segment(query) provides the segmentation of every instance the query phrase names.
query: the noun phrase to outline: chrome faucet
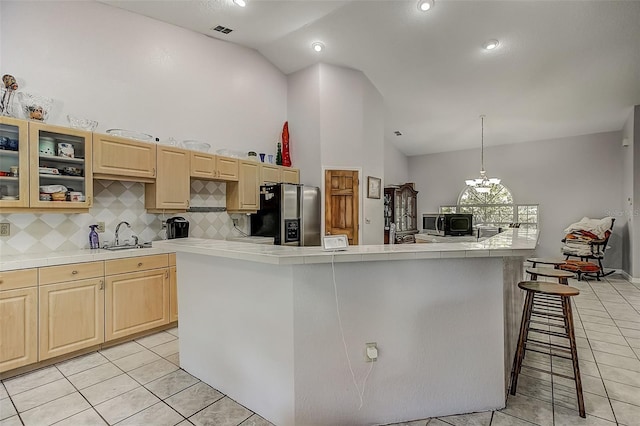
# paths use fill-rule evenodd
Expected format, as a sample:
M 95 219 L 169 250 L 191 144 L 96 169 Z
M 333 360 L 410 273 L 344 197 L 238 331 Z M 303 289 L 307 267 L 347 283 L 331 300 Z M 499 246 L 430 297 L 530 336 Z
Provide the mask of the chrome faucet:
M 114 244 L 115 246 L 119 246 L 119 232 L 120 226 L 124 224 L 125 225 L 131 230 L 132 229 L 129 223 L 125 221 L 121 221 L 116 227 L 115 232 L 115 239 Z M 138 246 L 138 237 L 132 232 L 132 238 L 133 236 L 135 242 L 134 245 Z

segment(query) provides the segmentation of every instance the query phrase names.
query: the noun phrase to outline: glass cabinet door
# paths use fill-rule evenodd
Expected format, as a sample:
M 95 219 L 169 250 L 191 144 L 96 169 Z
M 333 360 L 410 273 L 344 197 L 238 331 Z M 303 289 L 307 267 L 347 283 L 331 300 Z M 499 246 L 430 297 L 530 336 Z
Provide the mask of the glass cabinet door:
M 29 180 L 28 133 L 28 124 L 26 121 L 14 119 L 9 117 L 0 117 L 0 207 L 5 208 L 17 208 L 29 206 L 29 197 L 28 184 Z
M 31 207 L 62 209 L 86 209 L 92 205 L 93 188 L 92 181 L 92 163 L 91 159 L 92 133 L 74 129 L 30 122 L 29 129 L 31 167 L 31 176 L 30 189 Z

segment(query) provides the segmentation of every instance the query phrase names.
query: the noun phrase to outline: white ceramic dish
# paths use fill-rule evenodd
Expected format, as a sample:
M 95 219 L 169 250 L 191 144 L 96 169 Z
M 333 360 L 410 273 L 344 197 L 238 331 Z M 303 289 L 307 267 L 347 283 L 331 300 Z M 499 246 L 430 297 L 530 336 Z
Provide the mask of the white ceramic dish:
M 121 129 L 109 129 L 105 132 L 111 135 L 121 137 L 133 139 L 150 142 L 154 142 L 153 136 L 147 134 L 129 130 Z

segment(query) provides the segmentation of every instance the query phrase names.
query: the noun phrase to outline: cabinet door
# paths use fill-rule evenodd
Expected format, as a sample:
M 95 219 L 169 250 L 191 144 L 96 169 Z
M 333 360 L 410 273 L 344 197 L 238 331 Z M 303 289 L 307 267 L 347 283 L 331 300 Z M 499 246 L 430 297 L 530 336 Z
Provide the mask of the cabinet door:
M 83 280 L 40 286 L 39 291 L 39 320 L 40 350 L 39 360 L 47 359 L 99 344 L 104 342 L 104 280 L 100 278 Z
M 7 117 L 0 117 L 0 140 L 2 140 L 3 147 L 0 151 L 0 170 L 8 172 L 17 166 L 17 175 L 13 174 L 10 176 L 0 176 L 0 208 L 17 208 L 29 206 L 29 171 L 28 140 L 28 122 Z
M 238 182 L 227 182 L 226 204 L 228 212 L 254 212 L 258 210 L 259 206 L 259 163 L 252 161 L 239 160 L 239 178 Z
M 154 270 L 110 276 L 106 276 L 105 313 L 105 339 L 108 341 L 163 325 L 169 323 L 169 268 L 163 268 Z
M 170 266 L 169 269 L 170 291 L 170 315 L 169 322 L 173 322 L 178 320 L 178 311 L 177 288 L 177 273 L 176 266 Z
M 145 192 L 145 204 L 147 209 L 186 210 L 189 204 L 190 194 L 190 156 L 189 151 L 178 148 L 163 146 L 164 147 L 157 147 L 157 175 L 155 183 L 146 185 Z
M 289 183 L 298 184 L 300 180 L 299 177 L 299 169 L 284 168 L 283 166 L 281 174 L 281 181 L 284 183 Z
M 30 164 L 29 168 L 30 178 L 30 207 L 53 209 L 87 209 L 92 206 L 93 188 L 92 163 L 92 133 L 75 129 L 55 126 L 30 121 L 29 126 Z M 84 197 L 84 201 L 64 200 L 55 201 L 40 200 L 40 186 L 62 185 L 69 191 L 77 192 Z
M 190 151 L 190 176 L 195 178 L 210 179 L 216 179 L 216 156 L 211 154 L 200 152 Z
M 38 358 L 37 329 L 37 287 L 29 287 L 16 290 L 0 291 L 0 372 L 6 371 L 36 362 Z
M 278 165 L 262 164 L 260 166 L 261 175 L 260 179 L 261 185 L 269 183 L 277 183 L 281 182 L 281 169 Z
M 239 163 L 238 159 L 232 158 L 227 157 L 217 156 L 216 164 L 217 172 L 217 178 L 221 180 L 230 181 L 238 181 L 239 177 Z
M 155 178 L 156 168 L 156 146 L 157 145 L 103 134 L 94 134 L 93 139 L 93 172 L 95 178 L 100 178 L 122 180 L 131 180 L 150 181 Z

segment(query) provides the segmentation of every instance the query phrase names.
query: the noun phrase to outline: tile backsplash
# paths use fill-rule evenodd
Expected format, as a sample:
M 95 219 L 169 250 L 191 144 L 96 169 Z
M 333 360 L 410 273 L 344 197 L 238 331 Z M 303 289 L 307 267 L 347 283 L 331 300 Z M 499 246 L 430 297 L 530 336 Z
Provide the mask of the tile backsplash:
M 102 180 L 94 180 L 94 203 L 88 213 L 67 214 L 61 213 L 0 213 L 0 222 L 9 223 L 11 228 L 11 236 L 0 238 L 0 254 L 4 256 L 28 253 L 45 253 L 53 251 L 65 251 L 89 248 L 88 238 L 89 226 L 98 222 L 105 222 L 105 232 L 99 234 L 101 247 L 105 242 L 113 243 L 115 228 L 120 221 L 127 221 L 131 226 L 131 230 L 121 227 L 120 232 L 120 240 L 131 239 L 131 232 L 138 236 L 140 242 L 144 242 L 167 238 L 161 222 L 175 214 L 148 214 L 144 207 L 144 184 L 140 183 Z M 249 221 L 247 216 L 239 214 L 230 215 L 225 212 L 176 214 L 190 221 L 190 237 L 224 239 L 228 237 L 241 235 L 239 231 L 233 228 L 232 217 L 238 220 L 238 227 L 245 233 L 249 233 Z M 193 180 L 191 184 L 191 205 L 195 207 L 224 207 L 226 203 L 226 183 Z

